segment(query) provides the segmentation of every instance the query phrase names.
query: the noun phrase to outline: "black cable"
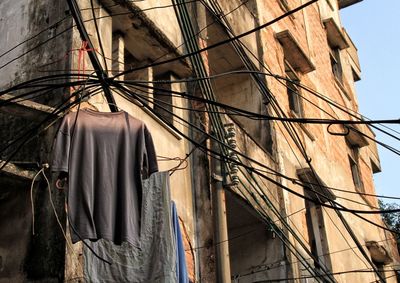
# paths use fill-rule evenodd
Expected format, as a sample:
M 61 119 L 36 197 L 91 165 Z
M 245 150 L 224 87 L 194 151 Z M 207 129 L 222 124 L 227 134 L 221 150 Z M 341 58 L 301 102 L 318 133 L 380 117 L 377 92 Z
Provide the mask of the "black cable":
M 346 209 L 345 207 L 337 203 L 335 204 L 340 206 L 340 208 L 334 207 L 324 204 L 318 203 L 316 204 L 337 210 L 340 210 L 350 212 L 357 216 L 359 218 L 371 224 L 372 225 L 382 229 L 385 230 L 389 231 L 393 233 L 398 234 L 398 232 L 383 226 L 377 224 L 354 212 L 354 211 Z M 260 174 L 260 172 L 257 172 L 253 167 L 242 164 L 225 156 L 224 158 L 229 161 L 232 162 L 236 163 L 240 166 L 242 166 L 260 176 L 272 182 L 274 184 L 275 180 L 269 178 L 263 174 Z M 191 142 L 195 144 L 196 146 L 200 147 L 203 146 L 197 143 L 192 139 L 184 134 L 180 131 L 174 127 L 170 125 L 172 127 L 179 133 Z M 214 154 L 217 154 L 211 150 L 207 148 L 204 149 Z M 303 195 L 295 193 L 298 197 L 305 198 Z M 316 201 L 312 199 L 309 199 L 309 201 L 316 203 Z M 292 192 L 291 190 L 285 187 L 283 188 L 290 191 L 288 192 Z M 196 129 L 203 133 L 206 133 L 200 129 Z M 282 187 L 281 184 L 278 184 L 279 187 Z M 214 138 L 215 137 L 209 136 L 210 138 Z M 312 191 L 317 194 L 319 193 L 314 191 Z M 181 117 L 175 116 L 179 119 Z M 196 126 L 192 125 L 190 126 L 194 127 Z M 163 109 L 167 111 L 169 110 L 165 109 Z M 309 188 L 304 188 L 307 189 Z
M 309 279 L 319 277 L 324 277 L 324 275 L 311 275 L 309 276 L 305 276 L 286 278 L 281 278 L 267 279 L 263 279 L 262 282 L 287 282 L 305 279 Z M 356 270 L 350 270 L 339 272 L 332 272 L 328 274 L 332 276 L 335 275 L 339 275 L 355 273 L 376 273 L 375 270 L 371 269 L 358 269 Z M 268 268 L 267 270 L 257 271 L 252 272 L 254 273 L 240 274 L 238 278 L 244 276 L 258 273 L 268 271 Z
M 273 174 L 291 181 L 293 183 L 298 185 L 303 186 L 306 184 L 309 184 L 326 188 L 354 194 L 361 195 L 375 196 L 376 197 L 378 195 L 366 194 L 367 193 L 353 192 L 347 191 L 345 190 L 337 189 L 323 185 L 316 184 L 311 182 L 305 182 L 298 179 L 289 177 L 285 175 L 281 174 L 277 171 L 273 170 Z M 168 106 L 173 108 L 182 109 L 190 111 L 197 111 L 199 110 L 194 110 L 190 108 L 178 107 L 174 105 L 171 103 L 166 102 L 161 99 L 158 99 L 153 97 L 151 100 L 148 100 L 149 103 L 153 103 L 154 105 L 161 106 L 163 105 Z M 336 198 L 346 200 L 350 202 L 377 209 L 379 209 L 380 208 L 376 207 L 357 201 L 345 197 L 337 196 L 336 197 Z M 141 97 L 145 99 L 147 96 L 146 94 L 142 94 L 136 93 L 136 95 Z M 205 112 L 209 112 L 206 110 L 200 110 L 198 111 Z M 400 196 L 399 198 L 393 197 L 389 198 L 400 199 Z M 143 92 L 142 90 L 139 91 Z M 222 113 L 224 112 L 219 112 Z
M 259 63 L 263 68 L 269 71 L 271 75 L 273 75 L 259 58 L 245 45 L 239 40 L 237 40 L 240 44 L 240 46 L 236 45 L 234 45 L 235 48 L 241 50 L 244 48 L 248 51 L 247 52 L 251 54 Z M 400 155 L 400 151 L 397 150 L 391 147 L 373 139 L 375 141 L 379 144 L 396 154 Z M 229 30 L 228 35 L 232 35 L 234 37 L 233 33 L 230 29 L 226 29 Z M 209 8 L 207 4 L 202 1 L 203 5 L 204 5 L 208 8 Z M 250 60 L 248 64 L 251 66 L 254 66 Z M 253 77 L 257 82 L 259 78 L 254 77 Z M 301 146 L 302 145 L 298 144 L 295 140 L 295 142 L 297 146 Z M 366 136 L 368 136 L 363 133 L 360 133 L 361 135 Z M 237 41 L 235 39 L 232 43 L 234 44 Z M 266 89 L 267 93 L 269 93 L 269 89 Z M 224 26 L 221 20 L 220 19 L 220 23 Z M 320 109 L 325 111 L 316 105 L 315 105 L 316 106 Z M 270 97 L 274 99 L 275 100 L 271 94 Z M 210 9 L 211 13 L 213 13 L 214 12 Z M 245 57 L 247 57 L 247 54 L 245 54 Z M 295 82 L 296 85 L 299 82 Z M 218 15 L 215 16 L 218 18 Z M 377 126 L 373 126 L 374 128 Z M 351 128 L 355 130 L 357 129 Z M 283 110 L 282 113 L 284 113 Z M 357 119 L 359 119 L 358 116 Z M 387 133 L 387 134 L 391 135 L 388 133 Z M 223 10 L 219 11 L 220 12 Z
M 279 16 L 268 22 L 255 28 L 241 34 L 232 39 L 227 39 L 205 47 L 200 49 L 195 52 L 189 53 L 170 59 L 162 61 L 149 64 L 124 71 L 112 77 L 112 79 L 125 75 L 129 73 L 144 69 L 161 65 L 169 63 L 187 58 L 196 54 L 199 54 L 206 51 L 228 43 L 236 39 L 239 39 L 257 31 L 269 26 L 297 12 L 314 3 L 319 0 L 310 0 L 304 4 L 283 14 L 283 15 Z
M 316 176 L 315 170 L 314 169 L 311 164 L 311 160 L 308 156 L 306 151 L 297 132 L 293 127 L 292 125 L 287 125 L 284 123 L 285 127 L 289 134 L 292 138 L 293 141 L 300 150 L 301 153 L 312 170 L 313 174 Z M 360 245 L 359 244 L 358 240 L 351 229 L 348 225 L 346 221 L 338 210 L 335 210 L 341 220 L 353 239 L 357 245 L 358 246 Z M 275 104 L 275 110 L 278 115 L 277 109 L 279 109 L 282 114 L 282 115 L 286 115 L 284 113 L 277 103 L 277 102 L 271 94 L 270 97 Z M 361 252 L 368 261 L 370 262 L 370 258 L 366 255 L 364 250 L 360 249 Z M 382 279 L 381 276 L 371 261 L 371 264 L 378 276 L 378 277 Z M 329 203 L 333 204 L 334 202 L 328 199 Z M 240 43 L 241 43 L 240 40 L 236 40 Z M 269 94 L 268 90 L 267 93 Z M 207 6 L 206 3 L 205 6 Z M 318 182 L 318 177 L 317 180 Z
M 132 81 L 116 81 L 122 83 L 129 85 L 134 85 L 140 87 L 152 89 L 158 91 L 162 91 L 166 94 L 160 93 L 158 95 L 164 96 L 168 96 L 171 94 L 178 94 L 183 97 L 187 97 L 202 102 L 212 105 L 220 107 L 235 113 L 226 113 L 219 111 L 215 111 L 210 113 L 226 114 L 231 115 L 237 115 L 251 119 L 256 120 L 264 120 L 279 121 L 299 123 L 310 124 L 319 124 L 332 125 L 337 124 L 341 125 L 362 124 L 368 125 L 373 124 L 400 124 L 400 119 L 369 120 L 367 121 L 360 120 L 358 121 L 350 120 L 328 119 L 308 117 L 294 118 L 266 115 L 253 112 L 226 104 L 220 102 L 214 101 L 199 97 L 189 95 L 184 92 L 178 92 L 155 87 L 146 85 Z M 203 110 L 191 109 L 183 107 L 180 107 L 180 109 L 196 111 L 205 111 Z M 202 80 L 205 78 L 198 78 L 200 79 L 181 80 L 184 81 L 191 81 Z M 158 82 L 163 83 L 167 81 L 152 81 L 158 83 Z M 241 114 L 234 114 L 236 113 L 243 113 Z M 235 70 L 234 73 L 238 73 Z
M 149 89 L 168 92 L 170 94 L 165 94 L 159 93 L 159 95 L 168 95 L 179 94 L 178 97 L 184 97 L 189 100 L 191 99 L 202 102 L 225 108 L 229 110 L 240 112 L 256 114 L 239 108 L 235 108 L 228 105 L 212 101 L 199 97 L 189 95 L 183 92 L 179 92 L 167 90 L 162 89 L 148 86 Z M 400 199 L 400 197 L 389 196 L 372 194 L 357 192 L 350 191 L 329 186 L 321 185 L 321 187 L 343 192 L 345 193 L 354 194 L 384 198 L 393 199 Z M 183 107 L 179 107 L 161 100 L 153 98 L 153 100 L 157 101 L 159 100 L 159 103 L 167 105 L 178 109 L 182 109 L 190 111 L 199 112 L 206 112 L 223 114 L 232 115 L 239 115 L 235 114 L 218 111 L 216 112 L 205 110 L 200 110 L 189 108 Z M 313 185 L 319 185 L 311 182 L 302 181 L 298 179 L 286 176 L 278 172 L 273 170 L 273 174 L 284 178 L 298 185 L 302 185 L 302 183 Z M 326 123 L 334 123 L 334 122 L 346 124 L 348 122 L 345 120 L 326 120 Z M 288 119 L 277 117 L 270 117 L 273 118 L 277 118 L 284 121 L 291 121 L 290 117 Z M 127 81 L 119 81 L 117 82 L 127 84 Z M 140 84 L 138 85 L 142 87 L 147 87 L 144 85 Z M 128 85 L 137 85 L 132 83 L 128 83 Z M 249 117 L 245 115 L 241 115 L 239 116 Z M 137 88 L 130 86 L 130 88 Z M 143 91 L 141 88 L 140 90 L 142 93 Z M 136 95 L 143 96 L 138 94 Z
M 48 27 L 42 30 L 36 34 L 26 39 L 14 46 L 9 49 L 1 54 L 0 53 L 0 58 L 1 58 L 19 47 L 20 46 L 29 41 L 39 36 L 43 33 L 51 29 L 55 28 L 61 23 L 70 17 L 70 15 L 67 15 L 53 24 L 52 24 Z
M 59 119 L 58 115 L 63 112 L 69 109 L 74 105 L 77 104 L 77 101 L 70 102 L 67 100 L 57 107 L 50 113 L 38 124 L 34 127 L 22 134 L 16 139 L 2 149 L 1 153 L 2 152 L 19 141 L 22 140 L 17 147 L 0 166 L 0 171 L 10 162 L 13 156 L 28 142 L 41 133 L 40 128 L 47 122 L 49 122 L 47 126 L 43 128 L 46 129 L 51 125 L 57 120 Z M 75 92 L 69 96 L 71 97 L 76 94 Z
M 35 46 L 25 51 L 21 54 L 0 66 L 0 70 L 1 69 L 24 56 L 40 47 L 54 39 L 68 31 L 73 29 L 77 25 L 73 25 L 69 27 L 54 35 L 42 42 L 40 42 Z M 55 23 L 37 33 L 37 34 L 28 38 L 14 46 L 0 55 L 0 58 L 16 49 L 20 46 L 29 41 L 34 39 L 42 34 L 47 31 L 58 26 L 62 22 L 72 16 L 68 15 Z M 116 14 L 99 17 L 96 19 L 101 19 L 111 17 L 121 16 L 125 15 L 134 14 L 131 10 L 130 12 L 118 13 Z M 166 5 L 162 6 L 151 7 L 146 9 L 141 9 L 142 12 L 156 9 L 172 7 L 174 5 Z M 84 23 L 89 22 L 94 20 L 92 19 L 88 19 L 83 21 Z M 195 2 L 199 0 L 193 0 L 186 3 Z M 82 11 L 86 9 L 78 9 Z
M 57 116 L 64 111 L 68 109 L 76 102 L 69 102 L 68 99 L 73 97 L 71 96 L 70 95 L 67 99 L 55 108 L 40 122 L 34 127 L 26 132 L 22 134 L 11 142 L 11 141 L 4 147 L 0 150 L 0 153 L 2 153 L 10 147 L 12 146 L 20 140 L 26 137 L 31 138 L 32 138 L 35 132 L 36 131 L 40 129 L 44 124 L 50 120 L 50 124 L 54 122 L 54 121 L 50 119 L 54 118 L 57 119 Z M 82 90 L 77 90 L 79 91 L 74 92 L 74 96 L 75 95 Z M 23 144 L 24 144 L 28 141 L 24 141 Z M 62 106 L 66 104 L 67 103 L 69 103 L 65 106 Z M 92 87 L 90 88 L 94 87 L 96 86 L 90 86 Z
M 280 236 L 280 237 L 285 244 L 285 239 L 281 237 L 284 235 L 281 235 L 278 231 L 278 236 Z M 145 107 L 151 111 L 153 110 L 146 104 L 144 104 L 144 108 Z M 143 100 L 139 97 L 140 98 L 136 98 L 140 100 L 138 101 L 142 101 Z M 160 119 L 164 121 L 163 117 L 159 117 Z M 290 245 L 291 243 L 289 242 L 287 243 L 286 244 L 286 245 Z M 268 224 L 268 219 L 267 222 Z M 140 102 L 142 103 L 144 102 Z
M 374 223 L 373 222 L 373 224 L 374 224 Z
M 328 205 L 324 203 L 319 202 L 311 198 L 306 197 L 284 186 L 278 182 L 262 173 L 257 171 L 254 167 L 238 162 L 231 158 L 226 156 L 222 156 L 225 160 L 236 164 L 243 167 L 252 172 L 267 180 L 281 188 L 286 190 L 295 195 L 301 198 L 309 200 L 309 201 L 325 207 L 333 209 L 352 213 L 358 217 L 370 223 L 375 226 L 392 232 L 397 234 L 397 232 L 386 227 L 384 227 L 372 222 L 365 218 L 357 214 L 359 213 L 368 214 L 380 214 L 386 211 L 378 211 L 374 212 L 362 210 L 356 210 L 348 209 L 338 203 L 334 202 L 339 208 L 334 206 Z M 217 142 L 230 150 L 263 167 L 266 166 L 246 156 L 230 147 L 222 142 L 218 139 L 202 130 L 195 125 L 174 114 L 174 113 L 165 108 L 162 109 L 165 110 L 184 122 L 188 123 L 192 128 L 206 135 L 211 139 Z M 172 125 L 167 123 L 172 129 L 187 139 L 191 142 L 196 146 L 204 148 L 204 147 L 178 129 Z M 125 97 L 130 100 L 133 99 L 141 101 L 142 97 L 138 97 L 133 93 L 121 85 L 118 87 L 123 90 L 130 95 Z M 316 191 L 312 190 L 313 193 L 318 194 L 325 199 L 328 198 L 320 193 Z M 211 149 L 205 148 L 208 151 L 213 154 L 218 156 L 218 154 Z M 153 112 L 154 116 L 155 115 L 163 121 L 162 117 Z M 143 107 L 150 109 L 147 105 L 143 104 Z M 310 190 L 310 188 L 305 187 L 306 190 Z M 117 87 L 117 83 L 113 85 Z
M 96 53 L 92 52 L 88 52 L 88 55 L 103 88 L 104 94 L 108 103 L 111 112 L 117 112 L 118 110 L 115 105 L 115 100 L 111 92 L 109 87 L 108 76 L 104 71 L 96 55 Z M 92 43 L 83 21 L 82 16 L 79 10 L 79 7 L 76 0 L 67 0 L 68 5 L 71 11 L 73 17 L 75 21 L 80 34 L 82 40 L 87 42 L 88 48 L 94 50 L 94 47 Z
M 103 60 L 104 66 L 104 70 L 105 68 L 106 73 L 108 73 L 108 69 L 103 46 L 100 33 L 99 30 L 95 13 L 93 0 L 90 0 L 91 9 L 94 23 L 97 36 L 99 45 L 101 52 Z

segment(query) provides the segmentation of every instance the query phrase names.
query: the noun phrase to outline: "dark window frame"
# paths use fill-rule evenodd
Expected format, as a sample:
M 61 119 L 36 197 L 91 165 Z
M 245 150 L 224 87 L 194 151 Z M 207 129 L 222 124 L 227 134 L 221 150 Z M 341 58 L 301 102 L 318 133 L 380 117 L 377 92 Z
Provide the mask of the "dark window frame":
M 278 0 L 280 5 L 284 11 L 289 11 L 290 9 L 290 8 L 288 0 Z
M 174 116 L 173 111 L 173 98 L 171 93 L 172 87 L 170 82 L 172 72 L 168 72 L 160 74 L 153 74 L 154 81 L 153 100 L 153 106 L 154 112 L 161 116 L 166 124 L 173 125 Z M 156 82 L 158 81 L 166 81 L 164 82 Z
M 342 84 L 343 84 L 343 71 L 341 59 L 340 54 L 340 49 L 336 47 L 336 48 L 330 46 L 330 60 L 332 72 L 335 78 Z
M 302 100 L 301 93 L 300 89 L 297 84 L 301 82 L 296 72 L 287 61 L 286 59 L 285 61 L 285 74 L 287 79 L 286 82 L 286 91 L 288 98 L 289 104 L 289 108 L 292 113 L 299 117 L 303 117 L 304 116 L 304 112 Z
M 357 191 L 363 193 L 365 192 L 360 169 L 359 164 L 359 148 L 355 146 L 353 146 L 347 142 L 348 147 L 349 151 L 348 157 L 349 161 L 349 165 L 352 177 L 353 183 Z

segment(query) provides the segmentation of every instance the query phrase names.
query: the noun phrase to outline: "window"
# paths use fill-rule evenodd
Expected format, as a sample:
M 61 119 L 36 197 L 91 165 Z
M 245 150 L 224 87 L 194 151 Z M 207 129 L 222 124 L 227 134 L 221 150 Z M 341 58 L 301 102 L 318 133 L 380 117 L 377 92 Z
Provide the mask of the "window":
M 289 5 L 288 0 L 279 0 L 279 3 L 283 10 L 285 11 L 289 11 L 290 9 Z
M 360 174 L 357 162 L 351 157 L 349 155 L 349 161 L 352 175 L 353 181 L 354 184 L 357 189 L 361 189 L 362 187 L 362 180 L 361 182 Z
M 300 93 L 300 88 L 295 84 L 300 82 L 300 81 L 296 73 L 287 61 L 285 61 L 285 73 L 288 80 L 286 82 L 286 86 L 289 103 L 289 107 L 290 109 L 295 115 L 299 116 L 303 116 L 303 111 Z
M 349 156 L 348 154 L 351 172 L 354 185 L 356 189 L 364 193 L 364 189 L 362 181 L 358 163 L 359 154 L 359 150 L 358 147 L 355 147 L 348 144 Z
M 306 220 L 308 241 L 311 253 L 313 255 L 313 259 L 310 259 L 310 263 L 317 269 L 321 270 L 326 269 L 331 270 L 331 266 L 329 256 L 325 255 L 328 250 L 326 245 L 326 241 L 322 240 L 325 238 L 326 240 L 326 232 L 324 226 L 323 216 L 321 206 L 305 199 L 305 203 L 306 213 L 305 212 Z
M 163 74 L 154 76 L 155 83 L 154 84 L 154 91 L 153 95 L 154 107 L 154 111 L 162 117 L 167 124 L 173 124 L 173 104 L 171 92 L 171 83 L 168 82 L 171 80 L 171 73 L 165 73 Z
M 330 58 L 332 71 L 336 79 L 341 83 L 343 83 L 343 74 L 341 62 L 340 57 L 340 52 L 339 48 L 334 48 L 330 47 Z
M 316 205 L 307 200 L 305 200 L 306 214 L 307 233 L 308 235 L 309 243 L 312 255 L 316 258 L 318 258 L 318 254 L 317 250 L 315 233 L 313 228 L 313 224 L 311 212 L 311 207 Z
M 331 0 L 326 0 L 327 3 L 331 10 L 334 11 L 335 10 L 333 4 L 332 5 Z
M 305 209 L 306 211 L 305 216 L 308 240 L 311 252 L 315 259 L 308 261 L 313 264 L 317 269 L 324 268 L 331 270 L 331 260 L 329 256 L 327 243 L 325 240 L 327 237 L 324 222 L 324 217 L 321 205 L 317 204 L 312 201 L 305 199 Z M 309 168 L 301 168 L 296 170 L 296 172 L 299 178 L 303 183 L 304 191 L 304 196 L 317 202 L 327 202 L 330 200 L 335 201 L 336 197 L 323 181 L 316 173 L 316 172 Z M 322 195 L 326 197 L 326 198 L 320 196 Z

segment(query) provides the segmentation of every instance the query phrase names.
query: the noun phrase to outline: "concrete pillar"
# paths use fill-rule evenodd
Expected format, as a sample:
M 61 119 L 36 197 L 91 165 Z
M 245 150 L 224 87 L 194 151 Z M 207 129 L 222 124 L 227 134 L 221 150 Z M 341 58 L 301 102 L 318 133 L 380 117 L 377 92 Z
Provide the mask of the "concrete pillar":
M 123 36 L 121 33 L 114 33 L 112 39 L 112 74 L 115 75 L 124 71 L 125 66 L 124 58 L 124 54 L 125 44 Z M 117 78 L 120 80 L 124 80 L 124 76 L 121 76 Z

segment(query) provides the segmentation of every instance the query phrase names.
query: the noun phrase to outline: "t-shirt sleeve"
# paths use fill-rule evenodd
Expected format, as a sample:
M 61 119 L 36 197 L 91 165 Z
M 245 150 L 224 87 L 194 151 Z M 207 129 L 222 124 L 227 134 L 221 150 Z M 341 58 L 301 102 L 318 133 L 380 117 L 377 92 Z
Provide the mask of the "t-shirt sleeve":
M 57 132 L 53 145 L 53 156 L 51 170 L 54 172 L 68 172 L 68 165 L 70 145 L 70 137 L 69 120 L 68 116 L 65 116 Z
M 147 177 L 151 175 L 153 173 L 158 171 L 158 167 L 156 154 L 154 145 L 152 137 L 149 131 L 145 125 L 144 127 L 144 133 L 143 159 L 143 163 L 142 165 L 143 171 Z

